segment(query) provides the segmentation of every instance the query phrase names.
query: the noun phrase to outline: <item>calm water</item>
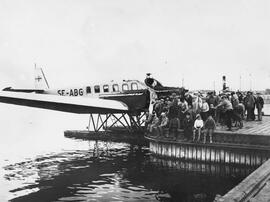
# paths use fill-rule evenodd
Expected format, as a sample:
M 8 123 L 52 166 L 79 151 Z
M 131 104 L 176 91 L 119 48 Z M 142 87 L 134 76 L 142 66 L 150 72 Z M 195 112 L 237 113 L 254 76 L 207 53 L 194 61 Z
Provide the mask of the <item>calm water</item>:
M 87 125 L 88 115 L 79 115 L 8 105 L 0 104 L 1 122 L 0 169 L 0 201 L 128 201 L 212 201 L 217 194 L 223 195 L 237 184 L 255 168 L 240 168 L 185 162 L 164 160 L 153 157 L 149 152 L 147 147 L 140 147 L 122 143 L 110 143 L 90 141 L 81 141 L 65 138 L 63 132 L 67 129 L 84 129 Z

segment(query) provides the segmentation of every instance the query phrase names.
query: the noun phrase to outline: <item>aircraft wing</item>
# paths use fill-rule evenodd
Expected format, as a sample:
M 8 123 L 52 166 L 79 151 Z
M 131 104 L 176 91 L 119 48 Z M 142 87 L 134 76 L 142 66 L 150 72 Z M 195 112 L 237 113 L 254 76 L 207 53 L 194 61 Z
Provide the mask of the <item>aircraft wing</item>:
M 108 100 L 96 98 L 80 97 L 75 97 L 54 95 L 42 94 L 31 93 L 15 92 L 8 92 L 0 91 L 0 102 L 5 103 L 33 107 L 47 109 L 60 111 L 67 112 L 84 114 L 95 113 L 105 114 L 108 113 L 120 113 L 128 111 L 128 107 L 123 103 L 119 101 L 112 100 Z

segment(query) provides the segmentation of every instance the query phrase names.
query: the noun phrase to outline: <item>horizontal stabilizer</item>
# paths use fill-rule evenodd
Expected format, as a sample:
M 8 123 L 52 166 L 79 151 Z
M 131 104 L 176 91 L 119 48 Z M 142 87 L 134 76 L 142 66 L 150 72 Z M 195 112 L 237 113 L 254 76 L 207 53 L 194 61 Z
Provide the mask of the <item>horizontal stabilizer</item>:
M 5 103 L 26 106 L 54 110 L 66 112 L 77 113 L 83 114 L 96 113 L 104 114 L 111 113 L 120 113 L 128 111 L 128 107 L 123 103 L 119 101 L 111 100 L 106 100 L 97 98 L 83 97 L 76 97 L 53 95 L 40 94 L 32 93 L 14 92 L 10 92 L 0 91 L 0 102 Z
M 18 92 L 33 93 L 33 92 L 38 93 L 43 93 L 44 91 L 45 90 L 31 89 L 14 89 L 11 87 L 7 87 L 3 89 L 3 91 Z

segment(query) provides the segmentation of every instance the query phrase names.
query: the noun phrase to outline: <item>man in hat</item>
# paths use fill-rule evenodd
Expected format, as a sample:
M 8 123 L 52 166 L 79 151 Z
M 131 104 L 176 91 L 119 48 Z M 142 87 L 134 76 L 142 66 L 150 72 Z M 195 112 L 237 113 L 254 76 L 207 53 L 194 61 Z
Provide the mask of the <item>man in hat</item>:
M 233 109 L 232 104 L 229 100 L 227 96 L 222 96 L 222 100 L 220 104 L 216 106 L 218 107 L 215 108 L 223 107 L 226 117 L 226 124 L 228 128 L 228 130 L 232 131 L 231 130 L 232 124 L 233 113 Z
M 258 121 L 262 121 L 262 109 L 264 105 L 264 101 L 261 95 L 261 93 L 257 93 L 256 105 L 258 116 Z
M 252 92 L 248 91 L 247 94 L 245 101 L 245 106 L 247 110 L 247 121 L 250 121 L 255 119 L 253 115 L 254 111 L 255 101 L 254 95 L 253 97 Z
M 212 117 L 216 118 L 215 117 L 215 111 L 214 107 L 218 105 L 218 101 L 216 97 L 215 95 L 214 97 L 214 92 L 210 92 L 208 97 L 207 98 L 207 102 L 209 106 L 209 114 L 213 116 Z
M 200 113 L 200 111 L 202 104 L 202 100 L 199 94 L 200 93 L 194 93 L 193 102 L 193 108 L 195 109 L 196 113 Z

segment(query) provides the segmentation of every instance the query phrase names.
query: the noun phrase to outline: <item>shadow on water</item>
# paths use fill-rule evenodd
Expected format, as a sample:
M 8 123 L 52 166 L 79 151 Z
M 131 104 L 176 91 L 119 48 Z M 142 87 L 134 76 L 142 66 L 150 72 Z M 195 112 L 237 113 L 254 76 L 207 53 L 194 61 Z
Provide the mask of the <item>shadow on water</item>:
M 125 144 L 98 142 L 89 141 L 89 150 L 64 151 L 61 153 L 55 153 L 37 157 L 37 158 L 19 163 L 8 165 L 4 167 L 6 172 L 5 179 L 9 181 L 20 182 L 15 189 L 10 190 L 11 196 L 11 201 L 101 201 L 213 201 L 217 193 L 223 195 L 237 184 L 256 168 L 237 167 L 222 165 L 207 164 L 160 159 L 150 155 L 148 148 Z

